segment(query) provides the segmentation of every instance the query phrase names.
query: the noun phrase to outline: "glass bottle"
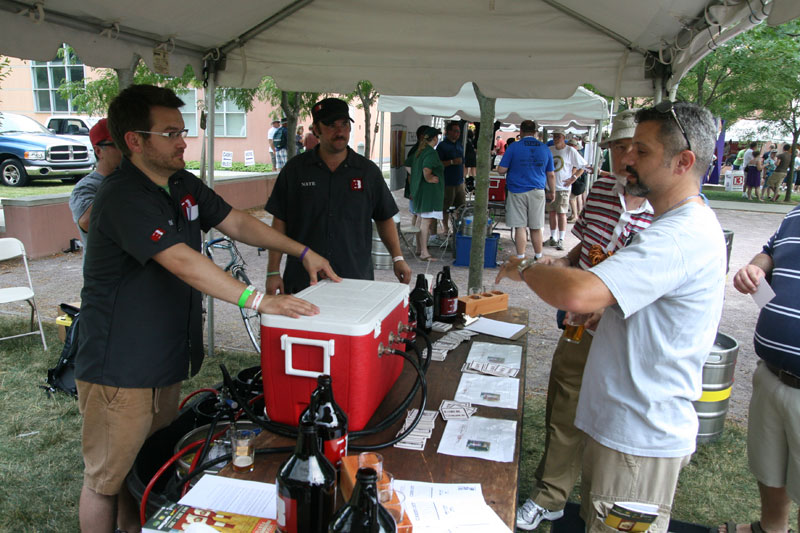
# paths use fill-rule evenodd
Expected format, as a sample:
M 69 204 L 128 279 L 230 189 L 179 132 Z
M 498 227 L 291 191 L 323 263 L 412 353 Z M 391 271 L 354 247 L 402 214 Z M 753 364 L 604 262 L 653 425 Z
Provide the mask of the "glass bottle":
M 455 322 L 457 315 L 458 288 L 452 280 L 449 266 L 444 266 L 442 271 L 438 273 L 436 280 L 436 286 L 433 293 L 434 303 L 434 319 L 443 322 Z
M 348 438 L 348 421 L 346 413 L 334 400 L 332 388 L 332 379 L 330 375 L 319 375 L 317 380 L 318 386 L 312 393 L 310 402 L 308 407 L 301 416 L 301 420 L 308 419 L 316 424 L 320 448 L 326 457 L 337 470 L 341 467 L 341 459 L 347 454 Z
M 417 326 L 427 333 L 431 332 L 434 310 L 434 302 L 433 297 L 428 290 L 427 281 L 424 274 L 418 274 L 416 286 L 410 294 L 410 305 L 413 309 L 417 320 Z
M 386 509 L 379 503 L 377 487 L 377 474 L 373 468 L 360 468 L 357 473 L 355 486 L 349 502 L 337 511 L 329 525 L 328 533 L 392 533 L 397 531 L 395 521 Z
M 282 533 L 324 533 L 334 511 L 336 494 L 336 471 L 319 449 L 317 427 L 314 422 L 301 419 L 295 451 L 280 467 L 276 478 L 277 492 L 277 513 L 278 531 Z

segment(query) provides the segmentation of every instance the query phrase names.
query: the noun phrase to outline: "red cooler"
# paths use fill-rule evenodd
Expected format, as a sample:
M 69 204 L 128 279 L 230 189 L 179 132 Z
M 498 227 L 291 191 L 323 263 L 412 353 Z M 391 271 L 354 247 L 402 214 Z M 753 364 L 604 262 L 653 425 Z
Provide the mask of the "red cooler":
M 405 358 L 395 355 L 379 355 L 379 345 L 388 346 L 390 334 L 397 335 L 400 324 L 408 324 L 409 287 L 400 283 L 346 279 L 339 283 L 323 281 L 295 295 L 320 307 L 319 315 L 297 318 L 265 314 L 261 316 L 261 360 L 267 414 L 271 420 L 296 426 L 301 413 L 307 406 L 320 373 L 331 375 L 334 397 L 348 416 L 349 432 L 363 429 L 402 371 Z M 394 343 L 391 348 L 404 349 L 404 344 Z
M 489 174 L 489 201 L 497 201 L 495 202 L 505 201 L 506 197 L 506 180 L 504 176 Z

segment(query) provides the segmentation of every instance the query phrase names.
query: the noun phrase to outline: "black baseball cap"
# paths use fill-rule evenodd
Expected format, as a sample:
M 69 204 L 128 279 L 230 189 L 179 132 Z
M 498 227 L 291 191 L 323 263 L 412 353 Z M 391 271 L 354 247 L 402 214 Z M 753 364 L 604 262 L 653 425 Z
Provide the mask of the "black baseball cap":
M 314 122 L 321 122 L 327 125 L 342 118 L 347 118 L 351 123 L 353 120 L 349 115 L 349 108 L 346 102 L 337 98 L 326 98 L 315 103 L 312 109 L 312 118 Z
M 425 136 L 432 138 L 436 136 L 441 135 L 441 130 L 437 128 L 432 127 L 428 126 L 424 133 Z

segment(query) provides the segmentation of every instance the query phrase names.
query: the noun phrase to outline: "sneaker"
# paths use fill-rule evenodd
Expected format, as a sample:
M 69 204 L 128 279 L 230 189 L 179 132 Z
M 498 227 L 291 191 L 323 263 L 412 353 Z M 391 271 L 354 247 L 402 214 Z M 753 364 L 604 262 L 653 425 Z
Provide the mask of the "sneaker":
M 544 242 L 544 246 L 549 246 L 551 247 L 556 246 L 557 243 L 555 239 L 551 236 L 548 240 Z
M 528 499 L 517 512 L 516 517 L 516 528 L 528 531 L 536 529 L 542 520 L 552 521 L 561 518 L 564 514 L 564 510 L 554 511 L 549 511 L 536 504 L 533 500 Z
M 556 249 L 559 250 L 564 250 L 564 244 L 563 239 L 559 239 L 556 244 Z

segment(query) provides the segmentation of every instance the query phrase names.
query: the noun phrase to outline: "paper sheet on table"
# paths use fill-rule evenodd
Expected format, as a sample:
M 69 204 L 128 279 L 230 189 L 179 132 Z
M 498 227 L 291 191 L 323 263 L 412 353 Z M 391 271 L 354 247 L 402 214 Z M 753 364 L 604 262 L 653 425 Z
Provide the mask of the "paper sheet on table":
M 775 293 L 769 284 L 765 279 L 762 279 L 759 284 L 756 291 L 751 295 L 753 299 L 760 309 L 762 308 L 768 303 L 775 297 Z
M 413 524 L 415 532 L 428 533 L 457 533 L 466 532 L 483 533 L 487 531 L 498 532 L 510 532 L 497 515 L 484 501 L 480 484 L 473 483 L 459 484 L 444 484 L 399 480 L 395 480 L 394 488 L 406 496 L 406 511 Z
M 474 362 L 499 364 L 517 369 L 521 369 L 521 364 L 522 346 L 511 344 L 503 344 L 479 342 L 473 342 L 468 355 L 466 362 L 470 363 Z
M 206 474 L 187 493 L 178 503 L 200 508 L 265 518 L 276 519 L 276 485 L 260 482 L 236 479 Z
M 452 420 L 447 423 L 437 451 L 443 454 L 464 457 L 471 457 L 502 462 L 512 462 L 514 456 L 516 437 L 516 421 L 495 419 L 474 416 L 466 421 Z
M 510 339 L 526 327 L 525 325 L 515 324 L 482 317 L 464 328 L 479 333 Z
M 519 378 L 488 376 L 484 375 L 464 373 L 460 380 L 454 400 L 460 402 L 503 408 L 516 409 L 518 405 Z

